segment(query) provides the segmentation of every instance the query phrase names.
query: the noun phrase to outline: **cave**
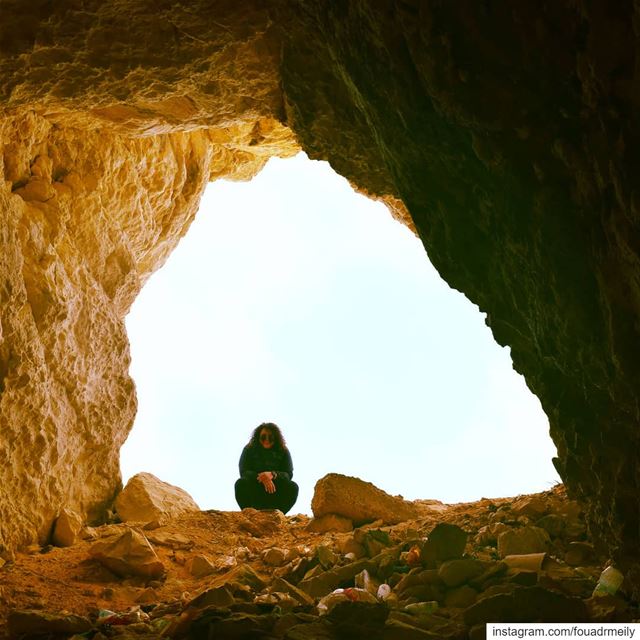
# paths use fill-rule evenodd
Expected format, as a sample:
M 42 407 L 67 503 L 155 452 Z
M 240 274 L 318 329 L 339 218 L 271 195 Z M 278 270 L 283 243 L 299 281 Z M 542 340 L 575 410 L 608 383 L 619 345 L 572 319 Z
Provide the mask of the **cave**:
M 206 183 L 218 178 L 249 180 L 272 155 L 288 157 L 300 150 L 327 161 L 359 191 L 388 205 L 390 212 L 418 234 L 441 276 L 483 310 L 497 343 L 510 346 L 514 366 L 543 404 L 558 453 L 555 465 L 571 496 L 583 503 L 591 530 L 638 589 L 638 370 L 640 366 L 638 260 L 638 193 L 633 181 L 638 161 L 637 7 L 631 2 L 498 3 L 391 0 L 381 2 L 294 0 L 204 3 L 74 0 L 57 3 L 7 0 L 0 7 L 2 226 L 0 334 L 0 449 L 1 453 L 0 543 L 5 551 L 48 538 L 55 515 L 65 506 L 79 511 L 90 521 L 100 519 L 120 488 L 119 451 L 134 421 L 136 393 L 128 373 L 129 349 L 123 318 L 149 275 L 160 268 L 193 219 Z

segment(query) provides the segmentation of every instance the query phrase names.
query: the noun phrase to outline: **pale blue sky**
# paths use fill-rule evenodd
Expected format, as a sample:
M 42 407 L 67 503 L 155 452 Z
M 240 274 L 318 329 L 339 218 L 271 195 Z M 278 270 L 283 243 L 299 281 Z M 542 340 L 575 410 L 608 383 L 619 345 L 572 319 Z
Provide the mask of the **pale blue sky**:
M 290 160 L 273 159 L 251 183 L 216 182 L 209 185 L 194 224 L 162 269 L 149 279 L 127 319 L 139 406 L 135 427 L 122 451 L 123 480 L 142 470 L 187 490 L 203 509 L 237 510 L 233 494 L 239 455 L 253 428 L 265 420 L 279 423 L 291 449 L 300 496 L 292 512 L 309 513 L 315 482 L 330 471 L 357 476 L 406 499 L 424 498 L 455 502 L 541 491 L 560 481 L 550 461 L 556 451 L 548 435 L 548 420 L 521 376 L 513 371 L 508 350 L 496 345 L 480 311 L 460 293 L 449 288 L 429 262 L 420 240 L 391 217 L 385 206 L 355 193 L 326 163 L 312 162 L 302 154 Z

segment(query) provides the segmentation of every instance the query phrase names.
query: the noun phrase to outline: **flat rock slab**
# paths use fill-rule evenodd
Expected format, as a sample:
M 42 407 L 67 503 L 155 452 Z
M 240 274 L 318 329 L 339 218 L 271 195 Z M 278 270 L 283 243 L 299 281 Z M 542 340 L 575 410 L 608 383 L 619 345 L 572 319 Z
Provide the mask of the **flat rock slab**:
M 162 481 L 152 474 L 148 473 L 139 473 L 131 478 L 124 489 L 118 496 L 115 502 L 116 513 L 123 522 L 164 522 L 185 513 L 199 511 L 199 507 L 188 493 L 180 488 Z
M 332 473 L 323 477 L 316 483 L 312 503 L 312 510 L 315 517 L 319 518 L 331 514 L 338 515 L 351 520 L 356 525 L 379 520 L 386 524 L 395 524 L 411 519 L 417 518 L 421 511 L 418 507 L 399 496 L 392 496 L 370 483 L 354 477 Z

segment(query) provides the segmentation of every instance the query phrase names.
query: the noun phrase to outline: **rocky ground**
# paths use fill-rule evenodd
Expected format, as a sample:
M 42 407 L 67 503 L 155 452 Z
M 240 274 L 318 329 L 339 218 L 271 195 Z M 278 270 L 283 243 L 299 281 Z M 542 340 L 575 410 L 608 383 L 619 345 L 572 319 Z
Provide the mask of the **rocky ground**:
M 567 499 L 562 485 L 540 494 L 451 505 L 421 502 L 413 519 L 386 525 L 383 518 L 352 529 L 345 518 L 314 518 L 248 509 L 241 512 L 192 511 L 166 521 L 114 523 L 82 530 L 69 547 L 34 547 L 9 558 L 0 571 L 0 638 L 63 638 L 103 640 L 107 638 L 284 639 L 288 640 L 358 638 L 389 640 L 429 638 L 483 638 L 486 621 L 619 622 L 640 620 L 636 605 L 627 599 L 624 582 L 615 594 L 592 594 L 608 558 L 600 556 L 589 539 L 578 505 Z

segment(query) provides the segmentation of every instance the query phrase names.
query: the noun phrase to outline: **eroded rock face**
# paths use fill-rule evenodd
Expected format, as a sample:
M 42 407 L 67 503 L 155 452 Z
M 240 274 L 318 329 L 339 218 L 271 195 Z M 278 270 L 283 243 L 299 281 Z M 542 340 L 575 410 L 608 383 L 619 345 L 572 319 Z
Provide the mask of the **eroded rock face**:
M 122 2 L 27 4 L 13 0 L 0 7 L 1 212 L 0 293 L 0 451 L 5 462 L 0 469 L 0 544 L 10 547 L 47 534 L 55 514 L 66 507 L 96 518 L 119 489 L 118 452 L 134 419 L 135 395 L 128 373 L 128 347 L 122 319 L 146 277 L 160 267 L 190 223 L 206 180 L 226 176 L 249 179 L 270 154 L 289 154 L 295 149 L 291 129 L 311 157 L 327 159 L 362 192 L 387 201 L 398 216 L 412 221 L 441 275 L 483 309 L 498 343 L 510 346 L 514 365 L 542 401 L 558 451 L 557 467 L 571 492 L 587 506 L 589 522 L 637 582 L 635 559 L 640 541 L 638 493 L 638 400 L 639 376 L 638 198 L 633 181 L 638 163 L 636 37 L 631 3 L 571 3 L 499 5 L 437 2 L 326 3 L 318 1 L 234 2 L 144 5 Z

